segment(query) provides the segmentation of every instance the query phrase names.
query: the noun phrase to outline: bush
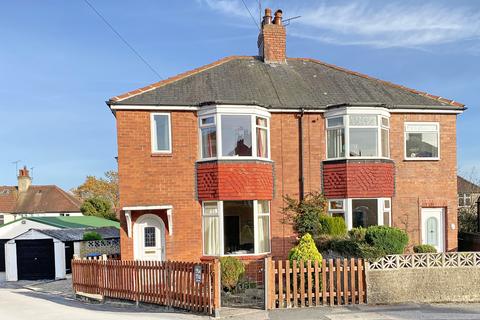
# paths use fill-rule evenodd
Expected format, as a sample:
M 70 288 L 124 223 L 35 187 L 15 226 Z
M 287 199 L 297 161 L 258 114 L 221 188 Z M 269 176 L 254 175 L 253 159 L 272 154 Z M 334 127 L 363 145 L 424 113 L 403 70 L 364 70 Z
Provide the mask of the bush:
M 370 245 L 381 251 L 386 255 L 393 254 L 400 254 L 404 253 L 405 248 L 408 243 L 408 236 L 405 231 L 398 228 L 385 226 L 371 226 L 367 228 L 365 236 L 365 242 Z
M 295 260 L 298 261 L 305 261 L 309 260 L 314 261 L 318 261 L 319 265 L 322 261 L 322 256 L 319 252 L 311 235 L 307 233 L 301 238 L 299 244 L 292 248 L 289 253 L 288 258 L 291 262 Z
M 413 247 L 413 251 L 416 253 L 436 253 L 437 251 L 435 247 L 431 245 L 425 244 L 421 244 L 423 245 L 417 245 Z
M 349 231 L 348 232 L 349 238 L 354 241 L 358 241 L 363 242 L 365 241 L 365 237 L 367 229 L 362 227 L 357 227 L 359 228 L 353 228 Z
M 299 201 L 293 198 L 287 196 L 284 198 L 285 204 L 284 212 L 288 221 L 292 223 L 295 231 L 297 232 L 300 237 L 308 233 L 314 236 L 318 236 L 321 232 L 322 226 L 320 223 L 320 217 L 326 215 L 326 198 L 320 193 L 310 193 L 305 196 L 303 200 Z
M 97 232 L 93 231 L 89 232 L 85 232 L 83 235 L 83 239 L 84 241 L 88 241 L 103 240 L 102 236 Z
M 102 198 L 97 197 L 93 197 L 84 201 L 80 209 L 83 215 L 90 216 L 95 216 L 111 220 L 117 221 L 116 215 L 109 201 Z
M 238 259 L 234 257 L 223 257 L 220 259 L 221 267 L 221 283 L 223 288 L 228 291 L 234 289 L 237 285 L 240 279 L 243 275 L 245 271 L 245 267 L 243 263 Z
M 326 215 L 323 215 L 319 217 L 319 221 L 321 228 L 319 233 L 337 237 L 340 236 L 345 236 L 347 233 L 347 227 L 345 221 L 342 217 L 334 217 Z

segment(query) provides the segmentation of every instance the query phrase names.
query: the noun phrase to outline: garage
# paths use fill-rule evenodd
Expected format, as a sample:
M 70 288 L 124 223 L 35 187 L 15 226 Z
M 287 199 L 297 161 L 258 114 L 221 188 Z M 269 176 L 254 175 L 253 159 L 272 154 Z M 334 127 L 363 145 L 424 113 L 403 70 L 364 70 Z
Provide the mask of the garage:
M 36 240 L 16 240 L 17 260 L 17 264 L 18 280 L 30 280 L 51 279 L 55 279 L 55 263 L 54 244 L 53 239 L 40 239 Z

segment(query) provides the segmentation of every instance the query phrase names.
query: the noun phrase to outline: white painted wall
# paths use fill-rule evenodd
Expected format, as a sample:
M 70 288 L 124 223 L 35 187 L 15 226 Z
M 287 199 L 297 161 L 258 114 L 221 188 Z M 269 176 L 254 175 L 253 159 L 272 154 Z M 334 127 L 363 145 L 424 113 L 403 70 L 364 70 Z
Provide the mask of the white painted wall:
M 65 247 L 64 243 L 58 240 L 35 230 L 29 230 L 23 234 L 9 241 L 5 245 L 6 277 L 6 281 L 18 281 L 17 263 L 16 240 L 26 240 L 49 239 L 53 239 L 54 245 L 55 267 L 55 279 L 63 279 L 66 277 L 65 254 Z
M 17 220 L 20 219 L 28 217 L 47 217 L 66 216 L 82 216 L 84 215 L 80 212 L 62 213 L 57 213 L 51 212 L 53 213 L 38 213 L 28 214 L 30 213 L 24 214 L 19 214 L 15 215 L 15 216 Z
M 24 219 L 25 220 L 19 220 L 13 223 L 4 226 L 0 228 L 0 239 L 12 239 L 26 232 L 31 229 L 59 229 L 58 227 L 54 227 L 49 225 L 37 222 Z
M 0 215 L 3 215 L 4 219 L 4 224 L 6 224 L 10 222 L 15 220 L 15 218 L 13 214 L 7 213 L 0 213 Z

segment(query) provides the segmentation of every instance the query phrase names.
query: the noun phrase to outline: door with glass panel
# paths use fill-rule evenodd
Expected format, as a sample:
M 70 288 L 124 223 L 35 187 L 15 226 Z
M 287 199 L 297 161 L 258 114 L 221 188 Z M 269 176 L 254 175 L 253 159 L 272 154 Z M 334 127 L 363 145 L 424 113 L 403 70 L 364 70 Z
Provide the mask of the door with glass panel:
M 422 208 L 422 244 L 428 244 L 434 246 L 437 250 L 437 252 L 444 252 L 444 243 L 445 239 L 444 235 L 445 231 L 444 222 L 444 208 Z
M 151 214 L 147 214 L 140 217 L 135 223 L 134 233 L 135 247 L 135 260 L 165 260 L 165 226 L 160 217 Z

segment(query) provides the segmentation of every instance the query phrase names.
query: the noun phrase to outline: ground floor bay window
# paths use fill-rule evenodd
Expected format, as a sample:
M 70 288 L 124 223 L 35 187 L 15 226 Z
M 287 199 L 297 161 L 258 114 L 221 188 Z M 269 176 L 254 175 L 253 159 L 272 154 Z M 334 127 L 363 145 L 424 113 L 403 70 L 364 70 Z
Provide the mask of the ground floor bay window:
M 382 225 L 391 226 L 391 198 L 356 198 L 354 199 L 332 199 L 328 201 L 328 211 L 333 216 L 339 216 L 344 218 L 348 228 L 349 229 L 361 227 L 367 227 L 375 225 Z
M 249 200 L 247 201 L 215 201 L 203 202 L 203 246 L 204 254 L 209 256 L 228 255 L 239 255 L 260 254 L 270 252 L 270 205 L 269 201 L 257 200 Z

